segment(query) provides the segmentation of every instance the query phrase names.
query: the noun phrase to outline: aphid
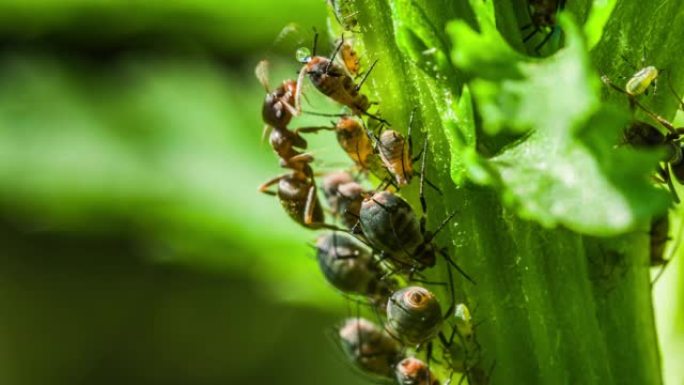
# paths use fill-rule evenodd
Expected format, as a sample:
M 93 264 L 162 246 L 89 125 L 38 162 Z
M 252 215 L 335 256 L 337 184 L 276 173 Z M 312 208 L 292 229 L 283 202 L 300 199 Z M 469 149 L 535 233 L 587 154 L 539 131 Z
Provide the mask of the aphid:
M 376 63 L 374 63 L 359 83 L 355 84 L 352 78 L 345 73 L 344 69 L 334 63 L 334 59 L 341 48 L 342 42 L 337 45 L 330 58 L 320 56 L 316 56 L 316 49 L 317 33 L 314 39 L 314 46 L 311 54 L 299 51 L 298 56 L 301 63 L 304 64 L 299 74 L 297 82 L 297 87 L 295 95 L 295 107 L 297 111 L 301 111 L 301 90 L 305 75 L 308 76 L 315 87 L 322 93 L 337 102 L 351 109 L 352 113 L 356 115 L 365 115 L 374 119 L 385 122 L 384 120 L 367 112 L 371 105 L 368 98 L 359 91 Z
M 421 166 L 420 199 L 423 215 L 419 221 L 414 211 L 406 201 L 390 191 L 381 191 L 365 198 L 362 204 L 359 219 L 359 224 L 364 235 L 372 246 L 382 252 L 394 262 L 399 264 L 411 272 L 421 271 L 436 264 L 436 255 L 440 254 L 448 262 L 448 266 L 452 266 L 458 270 L 465 278 L 474 283 L 470 277 L 452 260 L 445 248 L 438 248 L 432 243 L 435 237 L 452 218 L 453 214 L 446 218 L 433 233 L 425 229 L 427 205 L 423 192 L 425 177 L 425 158 Z M 428 146 L 424 145 L 423 154 L 427 151 Z M 451 267 L 447 269 L 451 273 Z
M 649 233 L 650 239 L 650 262 L 651 266 L 661 266 L 669 262 L 664 257 L 666 245 L 669 240 L 669 218 L 667 214 L 660 216 L 652 219 Z
M 377 149 L 384 165 L 391 174 L 393 175 L 398 186 L 405 186 L 410 182 L 414 174 L 413 165 L 414 159 L 411 158 L 411 154 L 412 146 L 410 134 L 411 130 L 409 125 L 409 141 L 397 131 L 389 129 L 382 132 L 377 140 Z
M 373 305 L 384 307 L 389 296 L 394 282 L 384 278 L 385 273 L 379 264 L 374 260 L 372 251 L 352 236 L 341 232 L 332 232 L 321 235 L 318 239 L 316 244 L 319 267 L 328 282 L 343 293 L 367 296 Z
M 354 9 L 353 0 L 328 0 L 328 3 L 333 11 L 336 19 L 342 28 L 347 31 L 351 31 L 358 25 L 357 13 Z
M 436 336 L 442 326 L 443 318 L 440 305 L 435 295 L 425 288 L 417 286 L 411 286 L 399 290 L 393 293 L 388 302 L 387 309 L 387 329 L 390 334 L 406 344 L 412 344 L 419 345 L 427 341 Z
M 626 83 L 625 88 L 626 93 L 632 96 L 637 96 L 646 93 L 650 86 L 657 87 L 658 68 L 651 66 L 647 66 L 637 71 Z
M 351 41 L 347 40 L 341 40 L 336 43 L 341 45 L 338 56 L 339 60 L 342 65 L 346 70 L 349 75 L 355 78 L 360 75 L 361 66 L 360 59 L 358 54 L 354 48 Z
M 524 37 L 523 42 L 526 43 L 538 33 L 547 33 L 542 41 L 535 46 L 535 51 L 539 52 L 542 47 L 547 43 L 556 32 L 560 30 L 557 24 L 557 20 L 556 16 L 559 11 L 565 8 L 566 0 L 528 0 L 528 11 L 531 22 L 521 28 L 524 31 L 531 28 L 532 30 L 528 35 Z
M 480 350 L 480 347 L 475 338 L 475 333 L 470 312 L 465 304 L 458 304 L 454 313 L 456 321 L 452 329 L 451 335 L 448 339 L 442 334 L 439 335 L 445 354 L 449 362 L 449 366 L 455 370 L 461 372 L 466 373 L 473 368 L 479 359 L 478 355 Z
M 323 191 L 331 211 L 333 215 L 339 216 L 343 224 L 350 229 L 354 227 L 358 221 L 362 202 L 365 191 L 361 185 L 346 171 L 328 173 L 323 180 Z
M 336 123 L 331 126 L 309 127 L 296 129 L 299 133 L 312 133 L 324 130 L 335 131 L 338 142 L 342 148 L 354 162 L 360 170 L 367 170 L 379 163 L 374 150 L 373 145 L 362 122 L 350 116 L 341 116 Z
M 365 373 L 379 376 L 388 379 L 394 378 L 394 365 L 402 358 L 402 349 L 398 342 L 389 335 L 383 330 L 372 322 L 363 318 L 350 318 L 339 328 L 338 335 L 342 349 L 355 366 Z
M 297 132 L 290 131 L 287 127 L 291 120 L 295 111 L 293 106 L 296 84 L 294 80 L 286 80 L 276 90 L 270 91 L 268 76 L 268 61 L 261 61 L 256 68 L 255 73 L 267 92 L 262 108 L 262 118 L 265 123 L 264 136 L 270 131 L 269 140 L 272 147 L 280 159 L 281 166 L 296 169 L 302 169 L 308 163 L 309 155 L 301 152 L 296 149 L 306 149 L 307 143 Z
M 431 371 L 426 363 L 414 357 L 407 357 L 398 363 L 395 370 L 397 383 L 400 385 L 439 385 L 440 383 Z
M 296 170 L 276 177 L 266 182 L 259 187 L 259 191 L 268 194 L 277 196 L 281 204 L 290 217 L 298 223 L 309 228 L 331 227 L 324 224 L 324 216 L 322 208 L 316 193 L 316 187 L 313 176 L 313 172 L 308 163 L 300 170 Z M 270 191 L 269 187 L 277 183 L 278 185 L 277 192 Z M 309 163 L 314 159 L 310 156 Z

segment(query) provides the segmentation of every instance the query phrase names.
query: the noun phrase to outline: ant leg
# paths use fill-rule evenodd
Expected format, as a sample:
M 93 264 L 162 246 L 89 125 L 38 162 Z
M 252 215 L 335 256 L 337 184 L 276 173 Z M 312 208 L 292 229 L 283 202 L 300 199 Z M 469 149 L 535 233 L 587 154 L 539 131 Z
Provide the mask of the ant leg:
M 534 26 L 533 25 L 532 23 L 529 23 L 525 25 L 520 28 L 521 31 L 525 31 L 530 28 Z
M 262 143 L 265 142 L 270 135 L 273 129 L 274 128 L 267 124 L 263 126 L 262 135 L 261 139 Z
M 476 285 L 476 282 L 458 265 L 457 265 L 444 249 L 441 249 L 437 251 L 445 258 L 448 263 L 452 266 L 465 278 L 474 285 Z
M 360 82 L 355 86 L 355 90 L 358 91 L 360 90 L 362 86 L 365 82 L 376 65 L 378 61 L 377 58 L 372 64 L 368 70 L 364 75 L 364 76 Z
M 317 133 L 320 131 L 332 131 L 336 129 L 333 127 L 325 126 L 321 126 L 315 127 L 317 126 L 313 126 L 311 127 L 303 127 L 297 128 L 294 130 L 295 134 L 304 133 Z
M 307 67 L 305 64 L 300 71 L 297 79 L 297 83 L 294 97 L 295 101 L 295 105 L 293 113 L 294 116 L 300 116 L 302 111 L 301 104 L 302 86 L 307 69 Z
M 277 183 L 283 178 L 290 174 L 282 174 L 271 179 L 259 186 L 258 191 L 270 195 L 276 195 L 276 193 L 268 190 L 270 186 L 271 186 Z
M 317 201 L 316 198 L 316 189 L 315 185 L 311 185 L 309 189 L 306 202 L 304 214 L 304 223 L 307 225 L 311 225 L 313 222 L 313 216 Z

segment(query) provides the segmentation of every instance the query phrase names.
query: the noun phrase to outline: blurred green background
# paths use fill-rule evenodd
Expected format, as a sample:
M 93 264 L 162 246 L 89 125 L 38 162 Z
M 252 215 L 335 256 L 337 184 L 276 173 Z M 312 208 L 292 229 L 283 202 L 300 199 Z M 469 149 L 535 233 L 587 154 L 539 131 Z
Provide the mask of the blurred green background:
M 266 55 L 274 60 L 273 85 L 298 70 L 290 45 L 298 43 L 296 33 L 273 45 L 284 26 L 297 22 L 306 37 L 313 26 L 325 31 L 325 4 L 324 0 L 248 1 L 190 0 L 161 1 L 91 0 L 5 0 L 0 3 L 0 342 L 0 384 L 350 384 L 367 382 L 350 369 L 325 332 L 349 312 L 346 304 L 323 280 L 313 259 L 313 235 L 290 221 L 273 198 L 256 192 L 257 185 L 282 171 L 268 145 L 260 143 L 262 89 L 252 74 L 255 63 Z M 681 348 L 682 331 L 675 328 L 672 293 L 677 291 L 673 273 L 667 272 L 661 284 L 665 349 Z M 329 169 L 344 157 L 331 138 L 320 135 L 310 140 L 315 154 L 324 154 Z

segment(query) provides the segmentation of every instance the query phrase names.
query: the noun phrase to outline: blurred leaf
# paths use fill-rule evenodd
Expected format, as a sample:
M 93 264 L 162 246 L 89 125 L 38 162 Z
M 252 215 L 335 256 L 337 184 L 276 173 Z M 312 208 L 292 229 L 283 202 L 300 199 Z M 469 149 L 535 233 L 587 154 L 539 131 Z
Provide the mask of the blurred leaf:
M 649 179 L 658 162 L 659 154 L 635 153 L 624 148 L 614 149 L 626 120 L 621 114 L 601 106 L 599 98 L 599 81 L 591 69 L 584 44 L 576 26 L 568 19 L 561 20 L 566 37 L 566 47 L 553 56 L 543 59 L 526 58 L 513 52 L 496 31 L 492 9 L 482 2 L 474 1 L 482 32 L 478 34 L 463 22 L 455 21 L 448 29 L 455 44 L 452 60 L 463 70 L 478 77 L 470 83 L 481 114 L 485 131 L 493 135 L 504 130 L 528 134 L 492 159 L 491 164 L 497 169 L 505 203 L 516 210 L 520 216 L 537 221 L 548 227 L 563 225 L 578 232 L 595 235 L 613 235 L 629 231 L 655 214 L 666 210 L 668 194 L 653 187 Z

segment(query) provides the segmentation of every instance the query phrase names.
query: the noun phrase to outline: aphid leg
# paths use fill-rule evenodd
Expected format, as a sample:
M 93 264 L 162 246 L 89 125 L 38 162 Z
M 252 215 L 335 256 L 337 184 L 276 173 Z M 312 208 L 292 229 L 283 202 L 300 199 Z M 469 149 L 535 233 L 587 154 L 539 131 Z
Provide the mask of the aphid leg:
M 540 43 L 535 46 L 535 52 L 539 53 L 541 49 L 551 38 L 554 34 L 555 33 L 555 29 L 552 28 L 550 32 L 548 32 L 544 38 Z
M 535 27 L 532 31 L 532 32 L 528 34 L 528 35 L 524 37 L 523 42 L 524 43 L 526 43 L 531 39 L 539 32 L 540 32 L 539 28 Z
M 456 305 L 455 290 L 453 280 L 453 273 L 450 265 L 448 263 L 447 265 L 447 269 L 449 281 L 450 300 L 450 304 L 449 308 L 448 308 L 445 313 L 444 318 L 446 321 L 454 311 Z
M 678 101 L 680 105 L 679 109 L 684 110 L 684 101 L 680 95 L 677 92 L 672 84 L 671 77 L 669 73 L 667 77 L 668 83 L 668 87 L 672 93 Z
M 378 61 L 378 59 L 376 59 L 371 65 L 364 75 L 364 76 L 360 82 L 355 86 L 355 90 L 358 91 L 359 91 L 365 82 L 368 78 L 370 74 L 376 65 Z
M 665 164 L 664 169 L 661 165 L 658 172 L 659 176 L 667 183 L 668 188 L 673 196 L 673 200 L 676 204 L 680 204 L 680 199 L 673 183 L 672 182 L 672 178 L 669 165 Z
M 427 205 L 424 193 L 425 173 L 426 162 L 428 147 L 428 138 L 426 138 L 423 145 L 423 151 L 422 149 L 423 157 L 421 163 L 420 181 L 419 188 L 419 197 L 423 214 L 421 221 L 421 225 L 424 220 L 423 218 L 427 216 Z M 411 146 L 409 143 L 409 147 Z M 410 136 L 409 139 L 410 142 Z M 424 228 L 421 229 L 424 230 Z
M 276 193 L 269 190 L 269 187 L 277 183 L 283 178 L 290 174 L 282 174 L 271 179 L 259 186 L 258 191 L 270 195 L 276 195 Z
M 333 51 L 326 66 L 324 70 L 324 74 L 328 74 L 330 68 L 333 64 L 335 58 L 339 52 L 341 48 L 344 43 L 344 36 L 342 35 L 340 42 Z
M 455 263 L 451 257 L 449 255 L 444 249 L 439 249 L 438 252 L 445 258 L 448 263 L 452 266 L 465 278 L 474 285 L 476 285 L 476 283 L 459 265 Z

